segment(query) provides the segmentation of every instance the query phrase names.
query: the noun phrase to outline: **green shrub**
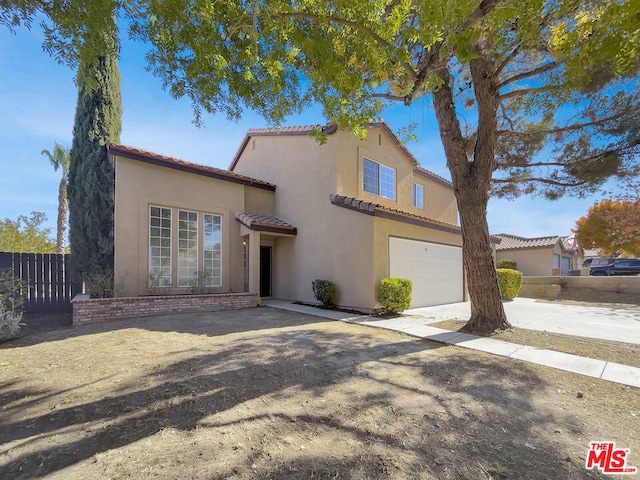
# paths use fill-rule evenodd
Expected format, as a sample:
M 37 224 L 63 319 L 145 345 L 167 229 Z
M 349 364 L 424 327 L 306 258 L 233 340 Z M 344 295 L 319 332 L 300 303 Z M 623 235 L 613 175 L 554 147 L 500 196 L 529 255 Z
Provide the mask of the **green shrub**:
M 312 281 L 312 287 L 315 298 L 319 301 L 325 306 L 330 306 L 334 304 L 334 300 L 337 292 L 336 286 L 331 282 L 327 280 L 321 280 L 317 279 Z
M 517 261 L 507 259 L 497 260 L 496 267 L 498 269 L 508 269 L 517 270 Z
M 92 298 L 113 298 L 114 280 L 114 274 L 112 270 L 97 272 L 84 276 L 85 287 L 86 291 L 90 296 Z
M 412 289 L 412 284 L 411 280 L 403 278 L 385 278 L 381 281 L 380 290 L 380 302 L 388 312 L 399 313 L 409 308 L 411 303 Z
M 0 273 L 0 341 L 2 341 L 14 338 L 18 335 L 22 323 L 24 307 L 24 300 L 20 292 L 25 286 L 23 281 L 19 278 L 15 277 L 9 269 Z
M 511 300 L 517 296 L 522 283 L 522 272 L 508 268 L 499 268 L 497 270 L 498 282 L 502 299 L 505 300 Z

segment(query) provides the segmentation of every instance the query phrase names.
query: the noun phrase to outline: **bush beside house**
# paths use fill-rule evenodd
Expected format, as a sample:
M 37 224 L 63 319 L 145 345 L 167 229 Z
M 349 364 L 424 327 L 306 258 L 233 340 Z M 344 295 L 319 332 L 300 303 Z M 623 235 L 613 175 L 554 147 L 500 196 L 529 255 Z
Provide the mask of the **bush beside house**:
M 380 290 L 380 297 L 379 301 L 388 312 L 399 313 L 409 308 L 411 304 L 412 288 L 412 281 L 405 278 L 385 278 L 381 281 Z
M 315 299 L 319 301 L 326 307 L 334 305 L 334 302 L 337 291 L 335 284 L 327 280 L 316 279 L 312 281 L 312 287 Z

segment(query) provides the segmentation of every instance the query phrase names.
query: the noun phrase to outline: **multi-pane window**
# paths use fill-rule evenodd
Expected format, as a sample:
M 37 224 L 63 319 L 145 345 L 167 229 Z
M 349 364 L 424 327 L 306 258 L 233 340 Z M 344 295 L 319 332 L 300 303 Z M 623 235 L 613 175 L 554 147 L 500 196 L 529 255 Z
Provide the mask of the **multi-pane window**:
M 153 206 L 150 206 L 150 213 L 149 257 L 149 287 L 166 287 L 171 286 L 172 282 L 171 265 L 171 209 Z
M 363 160 L 364 168 L 363 175 L 364 191 L 370 193 L 394 200 L 396 197 L 396 192 L 395 169 L 388 167 L 365 158 Z
M 174 274 L 177 278 L 177 287 L 193 287 L 197 285 L 208 287 L 222 286 L 222 216 L 181 210 L 174 211 L 170 208 L 150 206 L 149 254 L 149 287 L 170 287 L 175 283 Z M 173 269 L 173 257 L 177 252 L 177 269 Z M 177 212 L 177 220 L 172 226 L 172 213 L 174 219 Z
M 217 215 L 205 214 L 203 225 L 204 230 L 203 245 L 203 251 L 205 279 L 205 286 L 218 286 L 222 285 L 221 242 L 222 242 L 221 231 L 221 216 Z
M 418 208 L 423 208 L 423 200 L 424 196 L 423 189 L 423 185 L 415 183 L 413 183 L 413 205 Z
M 248 260 L 248 240 L 244 240 L 243 243 L 243 281 L 244 285 L 248 285 L 249 281 Z
M 178 238 L 178 287 L 187 287 L 197 285 L 198 281 L 198 214 L 195 212 L 179 211 Z

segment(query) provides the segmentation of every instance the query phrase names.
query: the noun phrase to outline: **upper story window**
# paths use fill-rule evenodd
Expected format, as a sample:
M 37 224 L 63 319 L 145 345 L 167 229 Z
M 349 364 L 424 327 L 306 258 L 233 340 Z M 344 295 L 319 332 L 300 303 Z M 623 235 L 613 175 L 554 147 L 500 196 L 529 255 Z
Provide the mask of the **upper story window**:
M 413 206 L 414 206 L 421 209 L 424 208 L 424 189 L 423 185 L 415 183 L 413 183 Z
M 393 200 L 396 198 L 396 192 L 395 169 L 386 166 L 364 158 L 364 191 L 370 193 L 384 197 Z

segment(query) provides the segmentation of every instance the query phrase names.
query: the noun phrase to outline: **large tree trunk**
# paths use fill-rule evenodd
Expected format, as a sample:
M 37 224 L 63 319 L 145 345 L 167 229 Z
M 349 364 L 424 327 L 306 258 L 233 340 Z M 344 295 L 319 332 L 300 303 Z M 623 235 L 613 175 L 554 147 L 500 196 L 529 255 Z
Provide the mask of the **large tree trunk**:
M 66 178 L 63 176 L 59 186 L 59 196 L 58 203 L 59 201 L 57 223 L 57 230 L 56 253 L 59 254 L 64 254 L 65 252 L 66 217 L 67 211 L 67 191 Z
M 490 333 L 497 329 L 507 328 L 511 326 L 507 320 L 501 299 L 490 240 L 486 212 L 494 158 L 497 119 L 496 110 L 496 91 L 489 71 L 490 63 L 481 57 L 471 61 L 471 71 L 478 108 L 478 131 L 472 161 L 468 158 L 466 144 L 457 115 L 452 90 L 453 77 L 445 64 L 438 70 L 443 83 L 433 95 L 435 111 L 448 166 L 451 173 L 460 216 L 463 240 L 463 256 L 471 305 L 471 316 L 463 330 L 481 333 Z

